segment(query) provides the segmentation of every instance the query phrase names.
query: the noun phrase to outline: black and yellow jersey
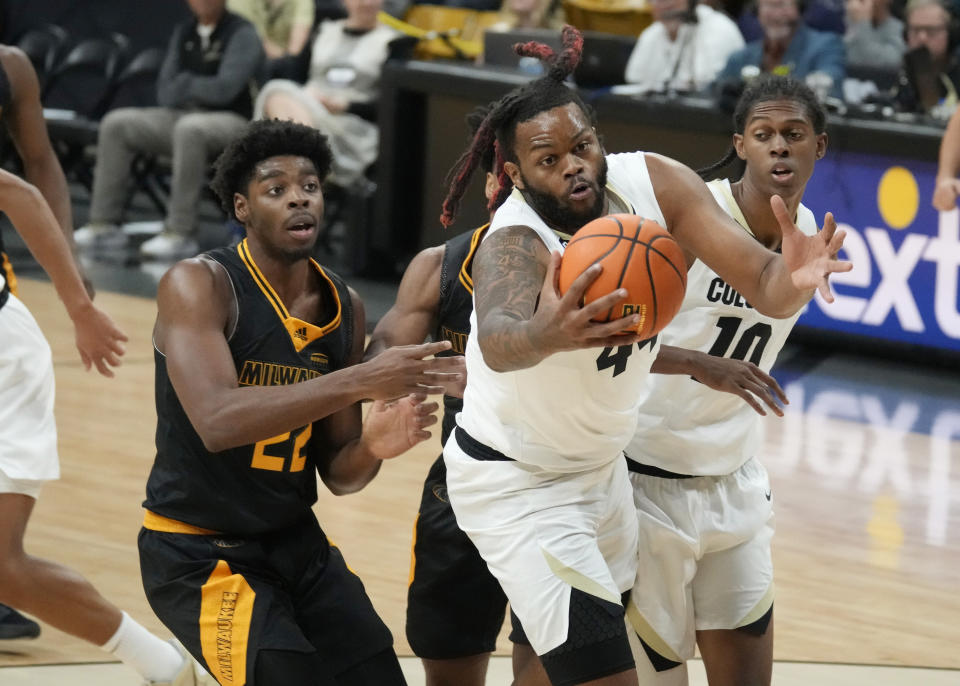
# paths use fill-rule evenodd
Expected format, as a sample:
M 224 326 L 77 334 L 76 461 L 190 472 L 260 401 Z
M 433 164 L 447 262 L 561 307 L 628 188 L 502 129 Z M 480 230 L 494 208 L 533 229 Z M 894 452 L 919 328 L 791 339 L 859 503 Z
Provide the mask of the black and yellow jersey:
M 471 272 L 473 258 L 489 226 L 486 224 L 476 229 L 454 237 L 445 242 L 440 279 L 440 299 L 436 331 L 433 336 L 434 340 L 450 340 L 452 349 L 440 355 L 463 355 L 470 330 L 470 319 L 473 308 L 473 284 Z M 455 416 L 462 408 L 462 399 L 444 395 L 445 408 L 441 438 L 443 444 L 455 426 Z
M 312 443 L 324 439 L 314 433 L 315 425 L 308 425 L 261 441 L 215 453 L 207 451 L 186 414 L 169 380 L 165 356 L 155 349 L 155 395 L 158 419 L 156 435 L 157 455 L 147 483 L 146 510 L 154 515 L 202 529 L 238 535 L 257 535 L 290 525 L 308 515 L 317 495 Z M 346 283 L 311 260 L 327 290 L 323 297 L 325 305 L 320 324 L 293 318 L 251 258 L 246 239 L 234 248 L 218 248 L 204 254 L 225 267 L 235 293 L 238 314 L 235 330 L 227 337 L 240 386 L 264 386 L 300 383 L 348 365 L 353 336 L 353 309 Z

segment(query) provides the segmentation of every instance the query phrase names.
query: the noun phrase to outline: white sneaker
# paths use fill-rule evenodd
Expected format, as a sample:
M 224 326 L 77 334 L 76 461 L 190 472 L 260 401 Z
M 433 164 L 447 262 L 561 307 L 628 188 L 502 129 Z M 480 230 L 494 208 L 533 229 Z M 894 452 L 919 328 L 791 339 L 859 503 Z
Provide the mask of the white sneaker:
M 169 681 L 146 681 L 144 686 L 205 686 L 209 685 L 216 686 L 217 683 L 176 639 L 170 639 L 169 642 L 183 658 L 183 664 L 177 674 Z
M 124 247 L 128 241 L 120 226 L 113 224 L 88 224 L 75 230 L 73 236 L 77 247 L 81 249 L 114 248 Z
M 192 238 L 164 232 L 144 242 L 140 247 L 141 257 L 145 259 L 166 260 L 182 259 L 196 255 L 199 251 L 198 243 Z

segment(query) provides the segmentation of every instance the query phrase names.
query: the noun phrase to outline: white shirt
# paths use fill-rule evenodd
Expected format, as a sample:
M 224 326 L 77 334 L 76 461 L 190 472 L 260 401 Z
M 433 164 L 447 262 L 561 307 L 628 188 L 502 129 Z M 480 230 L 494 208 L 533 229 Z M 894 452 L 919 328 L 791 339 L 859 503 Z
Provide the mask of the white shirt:
M 698 475 L 725 475 L 733 472 L 756 453 L 762 440 L 762 418 L 739 396 L 711 389 L 685 375 L 649 375 L 642 396 L 636 433 L 625 452 L 630 459 L 676 473 Z M 765 371 L 769 371 L 800 314 L 784 319 L 777 319 L 760 314 L 699 259 L 689 270 L 686 294 L 678 314 L 660 334 L 662 344 L 751 361 Z M 748 231 L 746 220 L 732 195 L 729 180 L 711 181 L 708 186 L 719 204 Z M 818 229 L 813 213 L 801 204 L 798 209 L 796 224 L 806 235 L 815 234 Z
M 735 23 L 724 14 L 702 4 L 697 4 L 695 11 L 698 22 L 681 24 L 676 39 L 671 41 L 664 24 L 658 21 L 652 24 L 640 34 L 625 70 L 625 80 L 630 84 L 637 84 L 637 92 L 674 90 L 683 91 L 699 91 L 709 86 L 724 67 L 730 54 L 744 46 L 744 40 Z
M 471 316 L 471 333 L 466 346 L 467 382 L 462 410 L 457 417 L 458 424 L 478 441 L 519 462 L 558 472 L 578 472 L 605 465 L 621 457 L 623 448 L 633 434 L 643 382 L 660 348 L 657 340 L 616 349 L 595 348 L 555 353 L 530 368 L 498 373 L 487 366 L 474 333 L 478 330 L 475 311 Z M 630 211 L 666 225 L 649 177 L 643 152 L 608 155 L 608 193 L 615 194 Z M 550 251 L 564 251 L 561 240 L 515 190 L 494 215 L 488 235 L 506 226 L 519 225 L 531 227 Z

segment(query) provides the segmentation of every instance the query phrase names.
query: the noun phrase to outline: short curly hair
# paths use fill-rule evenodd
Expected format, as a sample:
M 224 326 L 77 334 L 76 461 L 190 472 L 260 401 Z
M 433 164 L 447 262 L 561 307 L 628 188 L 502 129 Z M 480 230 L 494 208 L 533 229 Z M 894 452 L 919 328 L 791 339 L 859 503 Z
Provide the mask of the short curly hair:
M 330 171 L 332 154 L 326 137 L 315 128 L 292 122 L 275 120 L 257 120 L 248 125 L 243 134 L 231 142 L 214 163 L 215 172 L 210 186 L 218 198 L 224 211 L 235 219 L 233 194 L 240 193 L 245 195 L 258 163 L 275 156 L 291 155 L 311 159 L 322 182 Z

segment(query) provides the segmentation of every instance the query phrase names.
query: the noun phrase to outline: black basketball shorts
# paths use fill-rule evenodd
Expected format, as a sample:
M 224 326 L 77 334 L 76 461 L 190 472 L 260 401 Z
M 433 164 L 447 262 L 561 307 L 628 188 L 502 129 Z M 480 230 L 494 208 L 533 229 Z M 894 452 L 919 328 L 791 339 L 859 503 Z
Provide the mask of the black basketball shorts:
M 414 533 L 413 556 L 407 606 L 406 635 L 414 653 L 424 659 L 451 659 L 493 651 L 504 620 L 507 600 L 498 582 L 492 575 L 469 537 L 459 529 L 446 492 L 446 468 L 441 455 L 433 464 L 424 483 L 420 507 Z
M 138 541 L 144 590 L 151 606 L 160 619 L 202 665 L 222 683 L 246 683 L 251 686 L 270 686 L 285 682 L 280 673 L 267 684 L 255 684 L 257 652 L 264 650 L 316 653 L 333 678 L 386 650 L 392 651 L 392 636 L 374 609 L 359 578 L 348 569 L 338 548 L 331 546 L 316 520 L 311 517 L 296 526 L 253 539 L 141 529 Z M 391 684 L 404 684 L 398 667 L 396 678 L 384 680 Z

